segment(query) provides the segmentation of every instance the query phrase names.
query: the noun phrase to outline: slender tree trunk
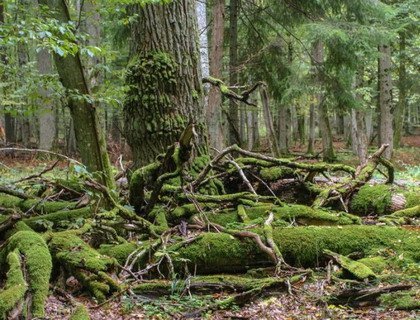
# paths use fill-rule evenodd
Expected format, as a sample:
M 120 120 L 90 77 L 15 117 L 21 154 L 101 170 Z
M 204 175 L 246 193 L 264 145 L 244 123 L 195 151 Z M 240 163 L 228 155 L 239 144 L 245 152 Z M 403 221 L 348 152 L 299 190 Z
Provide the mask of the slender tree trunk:
M 248 111 L 247 114 L 247 149 L 251 151 L 252 151 L 254 144 L 254 130 L 253 125 L 254 127 L 253 116 L 253 111 Z
M 138 14 L 138 19 L 132 23 L 131 27 L 133 40 L 131 50 L 133 58 L 127 72 L 126 81 L 129 87 L 124 106 L 125 137 L 132 150 L 136 168 L 156 160 L 156 156 L 166 151 L 167 147 L 179 140 L 181 134 L 190 122 L 195 123 L 196 135 L 193 142 L 196 155 L 207 153 L 207 145 L 205 129 L 200 66 L 196 12 L 194 0 L 174 0 L 165 4 L 157 3 L 133 6 L 133 14 Z
M 278 124 L 279 122 L 279 131 L 278 129 L 279 137 L 279 149 L 280 155 L 286 155 L 289 153 L 288 148 L 288 108 L 284 106 L 279 106 L 279 110 L 278 115 L 279 119 Z
M 311 103 L 310 105 L 309 116 L 309 129 L 308 142 L 308 146 L 307 153 L 311 155 L 313 155 L 315 150 L 315 124 L 316 112 L 314 103 Z
M 239 108 L 239 132 L 240 140 L 243 144 L 245 142 L 246 138 L 246 112 L 243 108 Z
M 380 55 L 378 64 L 379 88 L 379 133 L 378 131 L 379 138 L 379 145 L 385 144 L 389 144 L 389 147 L 384 152 L 383 156 L 389 159 L 392 155 L 393 149 L 393 127 L 392 104 L 392 81 L 391 74 L 392 70 L 391 51 L 390 45 L 382 45 L 378 47 Z
M 261 99 L 263 107 L 263 111 L 265 123 L 266 125 L 267 135 L 273 156 L 278 157 L 280 156 L 280 151 L 278 145 L 278 140 L 274 130 L 272 117 L 269 103 L 269 99 L 268 94 L 266 88 L 262 87 L 260 89 Z
M 306 136 L 305 119 L 305 115 L 300 106 L 298 106 L 297 109 L 297 131 L 299 139 L 299 143 L 302 147 L 305 143 Z
M 41 99 L 40 100 L 40 107 L 38 119 L 39 119 L 39 148 L 46 150 L 51 150 L 53 146 L 55 137 L 56 129 L 56 121 L 54 107 L 54 100 L 50 97 L 51 91 L 47 88 L 41 86 L 39 90 Z M 53 73 L 53 69 L 52 58 L 51 54 L 47 50 L 43 49 L 37 53 L 38 72 L 42 75 L 48 75 Z
M 77 145 L 83 162 L 89 171 L 98 173 L 102 183 L 109 187 L 113 187 L 114 183 L 104 135 L 98 119 L 97 109 L 95 104 L 85 99 L 81 100 L 69 95 L 69 106 L 74 125 Z M 54 53 L 54 58 L 57 70 L 63 85 L 69 92 L 77 92 L 80 94 L 89 95 L 90 91 L 85 77 L 83 68 L 79 53 L 76 53 L 74 56 L 70 55 L 63 57 Z M 70 17 L 66 2 L 63 0 L 39 0 L 40 4 L 49 7 L 52 17 L 61 22 L 66 23 L 70 21 Z
M 222 72 L 223 49 L 224 33 L 224 24 L 225 4 L 225 0 L 215 0 L 213 6 L 212 15 L 213 19 L 211 39 L 210 66 L 210 75 L 217 78 L 222 78 Z M 212 86 L 209 92 L 208 105 L 206 111 L 206 116 L 210 146 L 220 150 L 223 148 L 223 136 L 221 127 L 222 103 L 222 96 L 218 87 Z
M 365 119 L 366 133 L 368 145 L 369 146 L 372 139 L 373 131 L 373 113 L 372 109 L 368 109 L 365 113 Z
M 16 120 L 17 137 L 17 141 L 25 147 L 29 147 L 30 145 L 31 131 L 30 133 L 29 116 L 22 113 Z M 26 43 L 19 42 L 17 45 L 17 49 L 18 67 L 19 65 L 18 74 L 19 77 L 24 77 L 23 70 L 29 61 L 29 54 L 28 47 Z M 15 22 L 17 23 L 19 19 L 21 20 L 25 20 L 27 14 L 26 10 L 22 10 L 22 8 L 28 8 L 31 4 L 26 0 L 19 0 L 18 3 L 18 8 Z M 25 104 L 28 104 L 29 98 L 25 96 L 21 98 Z
M 83 17 L 81 25 L 81 31 L 88 34 L 87 43 L 85 43 L 89 46 L 99 46 L 100 42 L 101 34 L 101 17 L 98 4 L 96 0 L 83 0 L 83 6 L 80 8 L 82 17 Z M 103 81 L 103 74 L 97 67 L 98 64 L 101 63 L 101 58 L 96 56 L 87 58 L 86 69 L 87 73 L 86 75 L 89 82 L 89 88 L 94 92 Z
M 252 129 L 252 133 L 253 139 L 252 137 L 253 142 L 253 146 L 254 148 L 259 147 L 260 143 L 259 124 L 259 115 L 258 111 L 254 111 L 253 113 L 252 111 L 252 120 L 253 124 Z
M 208 35 L 207 28 L 208 28 L 207 21 L 207 0 L 196 1 L 196 9 L 198 26 L 200 49 L 201 72 L 203 77 L 207 77 L 210 76 L 209 63 Z
M 323 149 L 323 160 L 327 162 L 335 161 L 335 155 L 333 145 L 333 140 L 331 128 L 329 119 L 328 108 L 325 102 L 325 99 L 322 92 L 321 93 L 321 88 L 319 88 L 320 92 L 317 96 L 319 113 L 319 127 L 322 139 Z M 317 41 L 314 47 L 313 55 L 314 61 L 317 65 L 321 66 L 323 64 L 324 56 L 323 45 L 322 41 Z M 319 71 L 317 78 L 321 84 L 322 82 L 322 76 Z
M 398 102 L 395 109 L 394 116 L 394 147 L 399 148 L 401 144 L 401 140 L 403 132 L 404 115 L 407 103 L 407 86 L 406 53 L 406 36 L 405 32 L 401 32 L 400 35 L 399 47 L 400 53 L 398 74 L 399 78 L 398 82 L 399 96 Z
M 240 0 L 230 0 L 229 11 L 229 23 L 230 21 L 229 30 L 229 82 L 230 86 L 234 86 L 238 84 L 238 18 L 239 12 Z M 228 123 L 229 127 L 229 145 L 236 144 L 241 145 L 239 130 L 239 119 L 238 106 L 237 101 L 231 100 L 229 104 L 229 119 Z

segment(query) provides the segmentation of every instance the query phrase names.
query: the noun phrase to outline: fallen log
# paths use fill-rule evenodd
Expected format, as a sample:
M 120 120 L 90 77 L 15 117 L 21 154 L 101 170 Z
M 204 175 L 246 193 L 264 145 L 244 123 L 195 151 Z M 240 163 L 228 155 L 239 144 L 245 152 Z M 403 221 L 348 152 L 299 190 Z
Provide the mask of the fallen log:
M 318 227 L 304 227 L 282 228 L 277 227 L 273 228 L 273 239 L 284 259 L 289 265 L 307 267 L 321 266 L 327 263 L 323 250 L 327 249 L 342 255 L 347 255 L 354 252 L 358 252 L 366 256 L 377 253 L 378 249 L 388 248 L 404 256 L 407 262 L 420 262 L 420 244 L 418 240 L 418 232 L 394 227 L 362 226 L 356 225 L 352 226 Z M 205 232 L 190 240 L 168 246 L 168 252 L 172 252 L 171 257 L 176 272 L 184 273 L 186 266 L 191 273 L 202 274 L 241 273 L 256 267 L 275 266 L 273 260 L 264 252 L 260 249 L 253 239 L 236 237 L 234 232 Z M 128 256 L 129 252 L 137 246 L 132 243 L 118 245 L 114 247 L 108 246 L 102 252 L 119 258 L 120 262 L 124 260 L 124 254 Z M 264 231 L 260 228 L 246 229 L 257 234 L 264 240 Z M 137 245 L 139 252 L 142 246 Z M 138 268 L 145 268 L 144 264 Z M 151 257 L 153 262 L 153 251 Z

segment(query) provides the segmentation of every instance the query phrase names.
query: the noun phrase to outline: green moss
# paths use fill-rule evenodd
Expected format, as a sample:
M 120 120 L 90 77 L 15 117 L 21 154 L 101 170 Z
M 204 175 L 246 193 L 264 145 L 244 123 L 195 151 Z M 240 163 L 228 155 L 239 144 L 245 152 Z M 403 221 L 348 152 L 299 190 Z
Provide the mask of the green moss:
M 257 249 L 256 249 L 251 240 L 247 239 L 239 241 L 234 237 L 225 233 L 205 233 L 200 239 L 185 247 L 177 250 L 178 254 L 174 258 L 174 265 L 179 270 L 184 270 L 185 260 L 180 261 L 178 257 L 182 257 L 189 260 L 188 265 L 190 271 L 195 270 L 195 265 L 200 266 L 197 270 L 197 274 L 205 274 L 231 272 L 239 272 L 247 269 L 251 262 L 259 261 L 265 266 L 269 259 Z M 171 246 L 167 249 L 171 250 Z
M 128 256 L 138 248 L 138 247 L 139 246 L 134 243 L 129 242 L 125 243 L 116 245 L 102 245 L 97 251 L 103 255 L 104 255 L 115 258 L 118 262 L 119 264 L 124 265 Z
M 73 268 L 82 268 L 93 272 L 104 271 L 115 265 L 115 260 L 109 257 L 100 254 L 99 252 L 88 245 L 80 238 L 70 231 L 65 231 L 52 234 L 48 244 L 54 257 L 62 263 L 64 267 L 72 269 Z
M 417 289 L 413 289 L 409 291 L 395 292 L 384 294 L 379 298 L 381 305 L 385 307 L 400 310 L 411 310 L 420 309 L 420 291 L 417 287 Z
M 42 215 L 29 218 L 23 220 L 28 226 L 35 230 L 40 231 L 44 231 L 46 228 L 46 222 L 51 222 L 50 227 L 55 227 L 59 226 L 63 224 L 63 222 L 68 222 L 75 221 L 81 218 L 89 218 L 92 214 L 92 209 L 89 207 L 82 208 L 70 210 L 64 210 Z
M 288 223 L 294 221 L 302 225 L 341 225 L 360 224 L 362 220 L 358 217 L 347 213 L 330 211 L 322 209 L 314 209 L 310 207 L 302 205 L 283 205 L 283 206 L 267 204 L 260 204 L 262 205 L 250 206 L 245 206 L 244 209 L 249 219 L 253 221 L 266 218 L 268 212 L 273 212 L 275 219 L 274 225 L 275 225 L 282 221 Z M 242 222 L 233 211 L 226 211 L 214 214 L 210 213 L 208 214 L 209 220 L 224 226 L 234 223 Z
M 41 214 L 46 213 L 50 213 L 65 209 L 69 210 L 75 208 L 77 204 L 76 202 L 58 201 L 45 201 L 41 199 L 33 199 L 23 200 L 17 197 L 9 195 L 0 194 L 0 206 L 7 208 L 18 208 L 24 211 L 32 210 Z
M 406 259 L 416 262 L 420 261 L 420 243 L 417 233 L 393 227 L 363 226 L 345 226 L 341 227 L 309 227 L 273 228 L 273 238 L 285 260 L 295 266 L 315 266 L 324 263 L 323 250 L 327 249 L 342 255 L 347 255 L 353 252 L 361 252 L 367 255 L 375 253 L 380 248 L 393 250 L 399 254 L 403 254 Z M 178 260 L 177 265 L 178 270 L 182 270 L 186 262 L 179 262 L 180 258 L 190 260 L 187 264 L 190 270 L 196 270 L 198 274 L 232 272 L 244 272 L 250 267 L 272 265 L 270 259 L 249 239 L 240 239 L 224 233 L 207 233 L 185 248 L 174 248 L 177 252 L 173 259 Z M 261 229 L 251 230 L 257 232 L 263 234 Z
M 391 205 L 392 197 L 392 187 L 388 185 L 376 185 L 372 186 L 367 184 L 360 188 L 360 190 L 354 196 L 351 201 L 351 211 L 358 214 L 362 215 L 375 214 L 384 214 L 388 213 Z
M 290 168 L 284 167 L 272 167 L 270 168 L 262 168 L 260 171 L 260 175 L 263 180 L 268 181 L 276 181 L 282 178 L 290 177 L 294 176 L 294 170 Z
M 87 308 L 83 305 L 78 305 L 75 309 L 71 316 L 70 316 L 69 320 L 90 320 L 89 312 L 88 312 Z
M 246 224 L 250 223 L 251 220 L 249 218 L 243 205 L 238 205 L 237 210 L 238 216 L 240 220 L 241 221 Z
M 82 239 L 76 235 L 82 231 L 73 230 L 55 233 L 50 233 L 46 235 L 51 252 L 55 260 L 70 274 L 76 277 L 82 285 L 88 289 L 99 301 L 106 300 L 106 295 L 119 286 L 105 273 L 113 271 L 116 265 L 116 260 L 100 253 L 85 243 Z
M 18 249 L 21 254 L 25 256 L 26 265 L 29 281 L 29 290 L 31 291 L 32 299 L 32 313 L 34 317 L 42 317 L 44 314 L 44 304 L 48 294 L 49 286 L 49 280 L 52 268 L 51 257 L 47 246 L 43 238 L 35 232 L 29 231 L 19 231 L 10 237 L 7 242 L 6 251 L 9 252 Z
M 27 289 L 27 285 L 25 281 L 22 269 L 19 250 L 15 249 L 14 251 L 10 252 L 7 256 L 8 271 L 6 275 L 6 281 L 5 285 L 4 290 L 0 291 L 0 319 L 6 319 L 8 314 L 18 303 L 24 299 L 25 293 Z
M 420 187 L 413 187 L 413 188 L 403 193 L 406 199 L 406 208 L 408 208 L 420 205 Z
M 323 250 L 329 256 L 333 256 L 336 261 L 343 269 L 347 273 L 353 277 L 359 280 L 371 279 L 376 278 L 376 274 L 366 265 L 359 261 L 355 261 L 349 258 L 342 255 L 337 254 L 329 250 Z
M 381 256 L 370 256 L 372 257 L 368 257 L 360 259 L 358 261 L 369 267 L 371 269 L 376 273 L 379 274 L 385 270 L 389 267 L 389 264 L 386 258 Z

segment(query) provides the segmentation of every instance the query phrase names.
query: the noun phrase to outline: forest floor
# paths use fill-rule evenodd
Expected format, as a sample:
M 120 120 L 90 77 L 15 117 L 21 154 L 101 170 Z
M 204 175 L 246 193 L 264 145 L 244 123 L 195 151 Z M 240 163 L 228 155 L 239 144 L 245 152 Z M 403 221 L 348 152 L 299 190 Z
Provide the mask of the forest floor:
M 267 297 L 261 297 L 242 307 L 233 306 L 228 310 L 211 311 L 195 319 L 334 319 L 420 319 L 420 311 L 399 311 L 380 308 L 355 308 L 327 304 L 325 298 L 335 291 L 339 289 L 340 283 L 335 283 L 327 280 L 326 272 L 320 270 L 313 279 L 293 284 L 288 290 L 282 289 L 272 292 Z M 123 294 L 116 299 L 99 307 L 89 296 L 79 296 L 75 298 L 77 302 L 87 306 L 92 320 L 98 319 L 102 320 L 109 319 L 121 320 L 136 319 L 185 319 L 185 314 L 201 308 L 210 302 L 223 297 L 223 293 L 206 296 L 185 295 L 183 298 L 177 295 L 152 300 L 148 298 L 139 296 L 136 301 Z M 404 147 L 395 151 L 394 158 L 394 163 L 397 169 L 396 180 L 397 184 L 412 185 L 420 185 L 420 136 L 404 137 L 403 143 Z M 40 158 L 33 154 L 27 154 L 14 157 L 0 156 L 0 182 L 6 182 L 15 181 L 32 173 L 37 173 L 54 162 L 44 158 Z M 69 319 L 75 301 L 70 301 L 68 297 L 51 287 L 51 293 L 46 305 L 46 319 Z M 335 145 L 339 162 L 351 165 L 357 165 L 357 159 L 345 145 L 342 141 L 336 141 Z M 61 162 L 48 175 L 55 178 L 59 176 L 65 178 L 67 164 Z M 297 146 L 291 150 L 296 153 L 304 152 L 303 148 Z
M 420 319 L 420 311 L 406 311 L 367 307 L 363 308 L 353 308 L 345 306 L 330 305 L 324 302 L 326 296 L 336 288 L 332 285 L 326 285 L 324 280 L 293 285 L 292 293 L 284 292 L 275 292 L 265 297 L 259 298 L 242 307 L 233 306 L 228 310 L 221 310 L 209 312 L 204 315 L 187 319 L 206 319 L 221 320 L 225 319 L 272 320 L 302 320 L 325 319 L 337 320 L 342 319 L 389 320 Z M 100 308 L 88 298 L 78 298 L 78 301 L 88 307 L 91 320 L 103 320 L 107 319 L 124 320 L 149 319 L 153 320 L 174 319 L 186 319 L 185 314 L 201 307 L 207 301 L 202 297 L 194 296 L 181 298 L 177 295 L 154 301 L 128 301 L 123 298 L 120 302 L 113 301 Z M 47 320 L 60 319 L 69 319 L 71 311 L 71 305 L 59 295 L 50 295 L 46 305 Z

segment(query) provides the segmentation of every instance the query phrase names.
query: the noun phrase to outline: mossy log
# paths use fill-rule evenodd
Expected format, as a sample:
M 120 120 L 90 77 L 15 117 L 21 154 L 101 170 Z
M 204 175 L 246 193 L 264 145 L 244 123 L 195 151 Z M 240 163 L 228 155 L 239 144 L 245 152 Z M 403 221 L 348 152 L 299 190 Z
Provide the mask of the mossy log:
M 27 317 L 44 317 L 44 306 L 49 288 L 49 283 L 52 267 L 51 257 L 47 246 L 43 238 L 33 231 L 19 231 L 10 237 L 2 247 L 0 251 L 0 262 L 1 270 L 8 270 L 6 283 L 4 290 L 0 291 L 0 318 L 3 319 L 12 312 L 16 316 L 24 312 Z M 4 267 L 7 263 L 8 267 Z
M 319 227 L 312 226 L 308 227 L 273 227 L 273 239 L 284 259 L 289 265 L 308 267 L 323 265 L 327 260 L 323 252 L 326 249 L 342 255 L 347 255 L 354 252 L 359 252 L 367 256 L 375 253 L 378 249 L 389 248 L 403 255 L 407 262 L 420 262 L 420 242 L 418 241 L 419 233 L 395 227 L 361 226 L 351 226 Z M 182 244 L 175 244 L 167 247 L 168 252 L 174 252 L 172 257 L 176 272 L 184 272 L 186 265 L 190 271 L 199 274 L 242 273 L 252 268 L 267 266 L 274 266 L 273 262 L 267 254 L 263 252 L 252 239 L 236 237 L 233 233 L 220 233 L 206 232 L 193 239 Z M 109 246 L 102 252 L 123 261 L 128 257 L 130 250 L 136 247 L 134 244 L 126 245 Z M 258 234 L 264 239 L 264 232 L 262 228 L 249 230 Z
M 372 185 L 366 184 L 359 189 L 352 197 L 350 203 L 350 208 L 352 212 L 355 212 L 360 215 L 369 215 L 373 214 L 378 215 L 383 215 L 406 209 L 420 205 L 420 188 L 417 187 L 412 189 L 407 190 L 391 185 Z M 413 218 L 415 214 L 413 209 L 410 214 Z M 400 216 L 406 216 L 406 213 L 400 212 Z
M 405 258 L 420 262 L 420 244 L 418 240 L 418 233 L 412 232 L 397 228 L 388 227 L 358 226 L 346 226 L 342 227 L 307 227 L 285 228 L 274 228 L 273 237 L 286 262 L 295 266 L 313 266 L 320 265 L 324 259 L 322 250 L 327 249 L 343 255 L 347 255 L 353 252 L 362 252 L 366 254 L 378 248 L 388 247 L 405 254 Z M 196 270 L 198 274 L 232 272 L 244 272 L 250 268 L 265 265 L 271 265 L 270 259 L 260 251 L 254 242 L 247 239 L 238 239 L 229 234 L 221 233 L 205 233 L 199 239 L 185 247 L 177 249 L 177 254 L 174 259 L 181 258 L 190 260 L 187 264 L 190 270 Z M 179 270 L 183 270 L 183 263 L 177 262 Z

